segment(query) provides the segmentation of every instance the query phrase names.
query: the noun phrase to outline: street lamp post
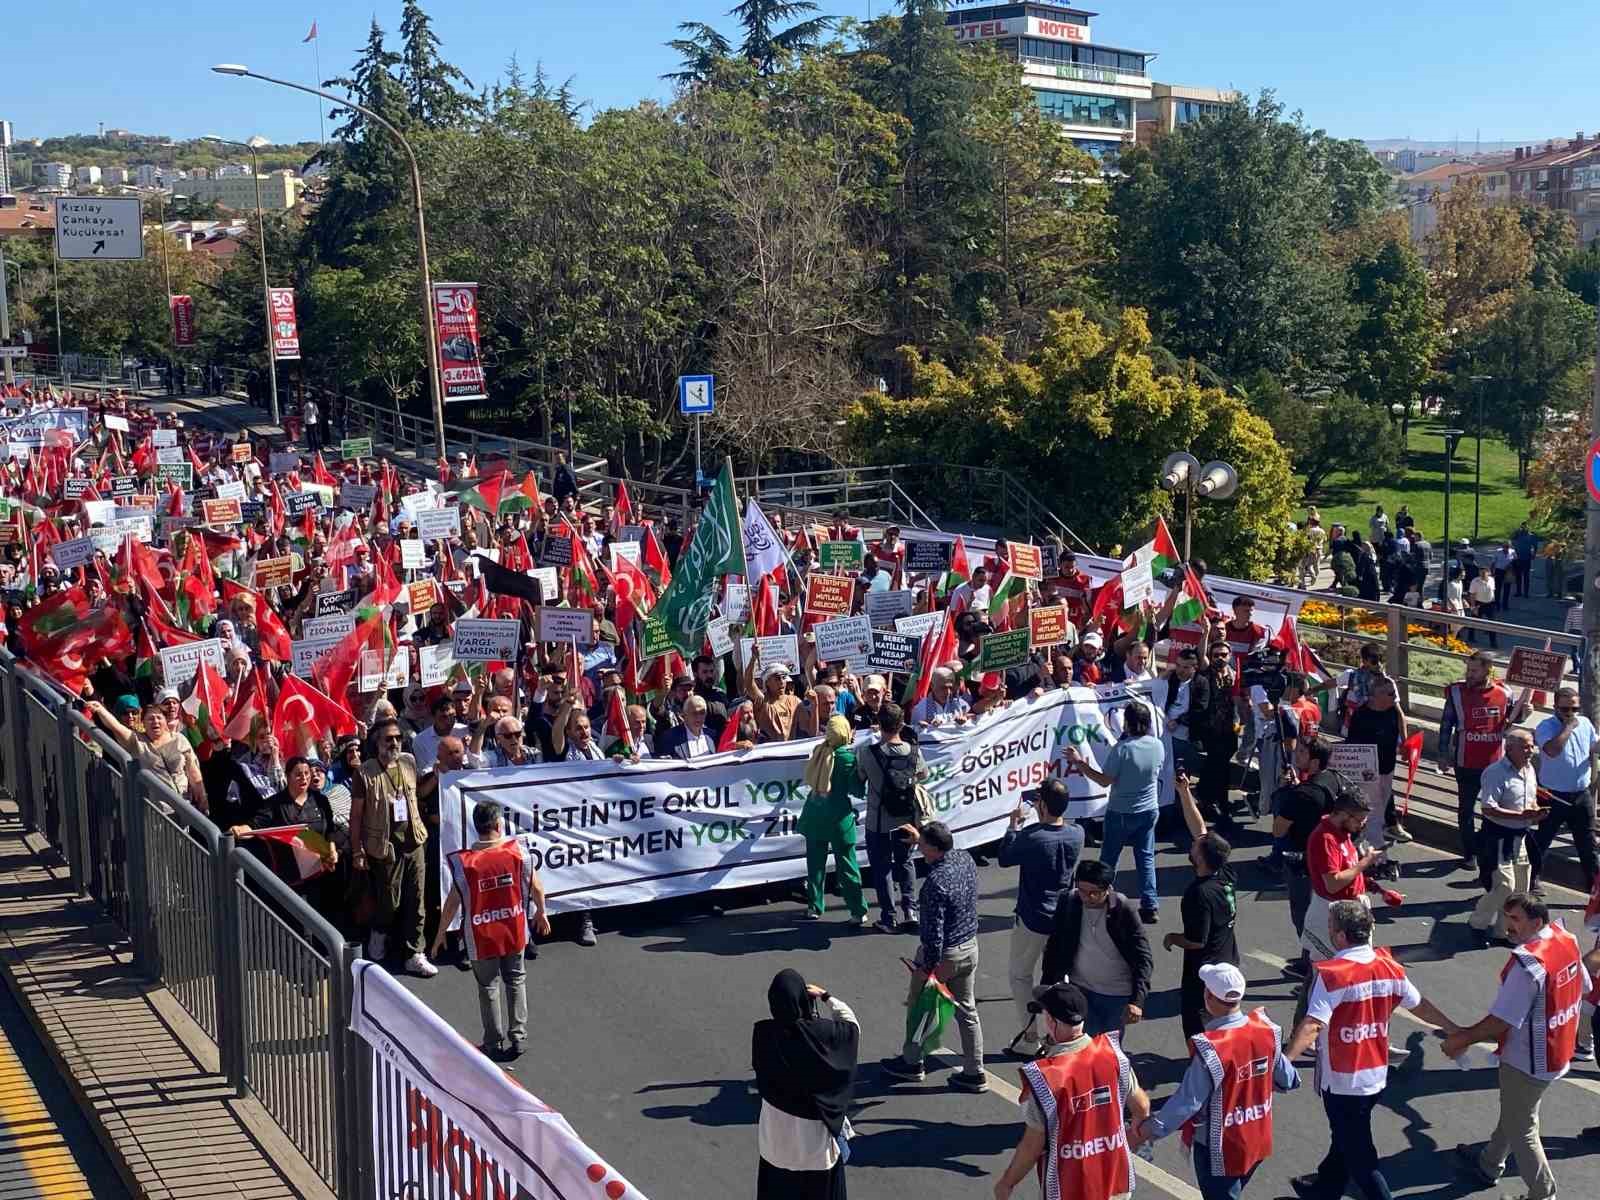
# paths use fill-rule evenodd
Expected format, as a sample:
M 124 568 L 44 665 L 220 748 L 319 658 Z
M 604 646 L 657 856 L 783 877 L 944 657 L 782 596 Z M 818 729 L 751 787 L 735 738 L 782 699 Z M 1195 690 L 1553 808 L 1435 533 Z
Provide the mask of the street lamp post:
M 1470 377 L 1475 386 L 1477 403 L 1476 408 L 1476 453 L 1474 487 L 1474 541 L 1480 536 L 1481 478 L 1484 413 L 1484 394 L 1485 386 L 1494 377 L 1483 375 L 1475 375 Z
M 260 74 L 238 64 L 218 64 L 211 69 L 220 74 L 251 78 L 319 96 L 362 114 L 390 133 L 399 143 L 406 154 L 411 174 L 417 238 L 423 325 L 428 351 L 428 368 L 434 417 L 437 455 L 442 459 L 446 454 L 439 352 L 433 309 L 431 278 L 428 259 L 423 190 L 419 166 L 410 143 L 396 126 L 376 112 L 347 98 L 317 88 Z
M 1193 455 L 1180 451 L 1169 455 L 1163 466 L 1162 485 L 1167 490 L 1182 493 L 1185 499 L 1183 556 L 1186 564 L 1191 556 L 1192 513 L 1194 498 L 1199 497 L 1221 500 L 1229 498 L 1236 492 L 1239 481 L 1237 471 L 1229 464 L 1215 460 L 1202 466 Z
M 1452 548 L 1450 537 L 1450 519 L 1453 477 L 1453 456 L 1459 441 L 1466 431 L 1456 428 L 1448 428 L 1437 431 L 1445 443 L 1445 489 L 1443 525 L 1444 559 L 1440 590 L 1441 599 L 1447 598 Z
M 256 209 L 258 220 L 258 236 L 265 335 L 266 369 L 269 383 L 270 417 L 272 424 L 281 425 L 273 342 L 273 312 L 267 260 L 264 216 L 257 151 L 259 146 L 267 144 L 266 139 L 256 136 L 243 143 L 215 135 L 207 135 L 201 139 L 240 147 L 249 151 L 255 187 Z

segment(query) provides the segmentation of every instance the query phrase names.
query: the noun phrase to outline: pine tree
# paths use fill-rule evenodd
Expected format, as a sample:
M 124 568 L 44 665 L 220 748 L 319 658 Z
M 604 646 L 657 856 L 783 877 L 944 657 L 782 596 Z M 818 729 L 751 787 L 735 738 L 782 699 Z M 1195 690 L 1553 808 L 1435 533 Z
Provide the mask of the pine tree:
M 777 25 L 817 11 L 819 6 L 811 0 L 743 0 L 727 13 L 736 19 L 746 34 L 738 54 L 755 65 L 761 74 L 770 74 L 784 54 L 799 53 L 814 49 L 833 24 L 833 17 L 809 17 L 781 30 L 776 29 Z
M 711 78 L 719 61 L 728 57 L 732 47 L 728 39 L 713 27 L 703 22 L 690 21 L 680 23 L 679 28 L 687 37 L 670 40 L 666 45 L 681 55 L 682 67 L 678 72 L 667 73 L 662 77 L 687 85 L 705 82 Z
M 401 121 L 404 108 L 400 83 L 394 72 L 400 62 L 399 56 L 386 49 L 384 31 L 374 18 L 370 25 L 368 41 L 350 74 L 324 81 L 323 87 L 342 89 L 357 102 L 392 121 Z M 335 128 L 334 138 L 349 145 L 362 141 L 369 119 L 353 108 L 343 111 L 344 123 Z
M 400 27 L 402 48 L 399 58 L 399 79 L 404 91 L 407 111 L 415 121 L 432 128 L 445 128 L 459 125 L 478 108 L 477 100 L 469 94 L 473 84 L 461 70 L 440 57 L 440 41 L 431 28 L 431 20 L 415 0 L 405 0 Z

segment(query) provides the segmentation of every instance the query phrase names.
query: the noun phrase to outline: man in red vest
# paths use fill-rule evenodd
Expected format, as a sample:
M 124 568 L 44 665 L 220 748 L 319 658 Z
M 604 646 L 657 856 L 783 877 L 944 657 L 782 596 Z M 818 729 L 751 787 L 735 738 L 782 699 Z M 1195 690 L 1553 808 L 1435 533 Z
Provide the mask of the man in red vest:
M 1318 1042 L 1316 1081 L 1330 1125 L 1330 1150 L 1313 1174 L 1292 1178 L 1291 1185 L 1301 1200 L 1339 1200 L 1352 1181 L 1363 1200 L 1391 1200 L 1390 1189 L 1381 1171 L 1371 1129 L 1371 1116 L 1386 1085 L 1389 1060 L 1389 1021 L 1396 1007 L 1411 1009 L 1421 1020 L 1452 1030 L 1456 1027 L 1434 1004 L 1422 997 L 1387 950 L 1372 947 L 1373 917 L 1361 899 L 1339 899 L 1327 907 L 1327 935 L 1335 951 L 1333 957 L 1313 963 L 1313 978 L 1306 1013 L 1284 1054 L 1292 1061 Z
M 1055 580 L 1058 598 L 1067 606 L 1069 622 L 1081 630 L 1088 622 L 1094 585 L 1091 577 L 1077 567 L 1075 553 L 1065 549 L 1058 557 L 1058 575 Z
M 1259 1009 L 1247 1015 L 1240 1010 L 1247 982 L 1239 968 L 1229 963 L 1213 963 L 1198 968 L 1205 991 L 1206 1029 L 1190 1038 L 1194 1051 L 1180 1086 L 1156 1114 L 1133 1128 L 1133 1144 L 1157 1140 L 1182 1127 L 1186 1144 L 1192 1145 L 1195 1174 L 1204 1200 L 1238 1200 L 1257 1166 L 1273 1152 L 1272 1093 L 1291 1091 L 1301 1083 L 1297 1071 L 1281 1050 L 1281 1032 Z
M 1526 716 L 1530 706 L 1524 701 L 1514 703 L 1507 689 L 1493 678 L 1493 658 L 1486 652 L 1476 652 L 1464 667 L 1465 679 L 1447 686 L 1438 737 L 1440 770 L 1449 765 L 1454 770 L 1458 794 L 1458 836 L 1461 842 L 1460 869 L 1478 869 L 1477 838 L 1473 828 L 1483 772 L 1502 757 L 1505 730 Z
M 1086 1036 L 1084 1025 L 1089 1006 L 1080 988 L 1064 982 L 1037 987 L 1033 1006 L 1041 1015 L 1046 1047 L 1041 1057 L 1022 1068 L 1024 1133 L 1006 1169 L 992 1190 L 996 1200 L 1007 1200 L 1031 1169 L 1037 1171 L 1044 1200 L 1119 1200 L 1133 1191 L 1133 1165 L 1125 1120 L 1136 1126 L 1150 1114 L 1149 1098 L 1140 1087 L 1115 1035 Z
M 471 847 L 451 853 L 447 858 L 454 885 L 443 906 L 433 949 L 435 957 L 458 910 L 462 910 L 462 930 L 471 966 L 478 985 L 484 1036 L 480 1049 L 491 1058 L 510 1062 L 523 1053 L 527 1020 L 524 955 L 528 940 L 528 902 L 533 904 L 535 929 L 541 937 L 549 934 L 544 889 L 522 843 L 504 834 L 500 807 L 484 800 L 473 807 L 473 823 L 478 839 Z M 503 1011 L 510 1010 L 509 1048 Z M 500 995 L 502 983 L 506 994 L 504 1010 Z
M 1456 1151 L 1471 1174 L 1487 1187 L 1493 1187 L 1513 1153 L 1531 1200 L 1548 1200 L 1556 1194 L 1556 1182 L 1545 1155 L 1539 1131 L 1539 1107 L 1549 1086 L 1568 1072 L 1577 1045 L 1582 1002 L 1592 984 L 1577 941 L 1559 922 L 1550 923 L 1547 905 L 1529 892 L 1516 892 L 1503 903 L 1506 933 L 1514 948 L 1501 973 L 1498 994 L 1489 1014 L 1473 1025 L 1455 1031 L 1443 1041 L 1445 1053 L 1458 1058 L 1475 1042 L 1497 1042 L 1500 1113 L 1496 1129 L 1480 1153 L 1463 1144 Z

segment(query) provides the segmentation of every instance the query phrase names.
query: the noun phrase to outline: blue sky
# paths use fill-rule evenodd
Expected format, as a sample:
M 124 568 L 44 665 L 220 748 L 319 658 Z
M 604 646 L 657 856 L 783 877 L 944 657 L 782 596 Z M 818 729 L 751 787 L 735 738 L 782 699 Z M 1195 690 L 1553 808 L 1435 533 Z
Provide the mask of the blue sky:
M 1470 0 L 1346 0 L 1332 4 L 1287 0 L 1146 0 L 1137 4 L 1106 3 L 1093 23 L 1096 42 L 1160 53 L 1152 72 L 1161 81 L 1277 91 L 1286 104 L 1337 136 L 1473 140 L 1530 139 L 1600 130 L 1600 95 L 1592 52 L 1600 31 L 1600 7 L 1587 0 L 1547 0 L 1521 5 Z M 236 138 L 259 132 L 278 142 L 317 137 L 315 100 L 256 82 L 212 75 L 210 64 L 228 60 L 309 83 L 313 76 L 312 48 L 299 41 L 317 20 L 324 78 L 341 73 L 354 61 L 373 13 L 393 36 L 399 21 L 399 0 L 288 0 L 266 5 L 192 6 L 167 0 L 51 0 L 47 18 L 9 22 L 1 52 L 0 118 L 11 119 L 19 138 L 94 131 L 97 123 L 183 137 L 213 132 Z M 478 83 L 498 77 L 513 51 L 529 69 L 539 59 L 554 78 L 575 77 L 576 91 L 602 108 L 669 94 L 659 75 L 675 65 L 664 44 L 680 19 L 702 19 L 727 27 L 723 13 L 735 0 L 432 0 L 428 5 L 448 55 Z M 862 17 L 892 0 L 831 0 L 824 12 Z

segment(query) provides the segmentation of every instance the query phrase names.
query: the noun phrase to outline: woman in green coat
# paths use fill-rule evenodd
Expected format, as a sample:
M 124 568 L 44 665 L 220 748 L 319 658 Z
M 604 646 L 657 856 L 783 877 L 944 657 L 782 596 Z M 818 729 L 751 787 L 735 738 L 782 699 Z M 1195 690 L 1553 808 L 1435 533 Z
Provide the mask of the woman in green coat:
M 855 855 L 857 824 L 854 801 L 863 795 L 854 752 L 850 746 L 853 735 L 846 718 L 836 715 L 828 721 L 820 744 L 813 750 L 803 775 L 810 792 L 796 827 L 806 840 L 808 908 L 804 920 L 821 920 L 824 909 L 824 888 L 829 852 L 834 854 L 840 889 L 853 921 L 864 926 L 870 923 L 869 907 L 863 894 L 861 877 Z

